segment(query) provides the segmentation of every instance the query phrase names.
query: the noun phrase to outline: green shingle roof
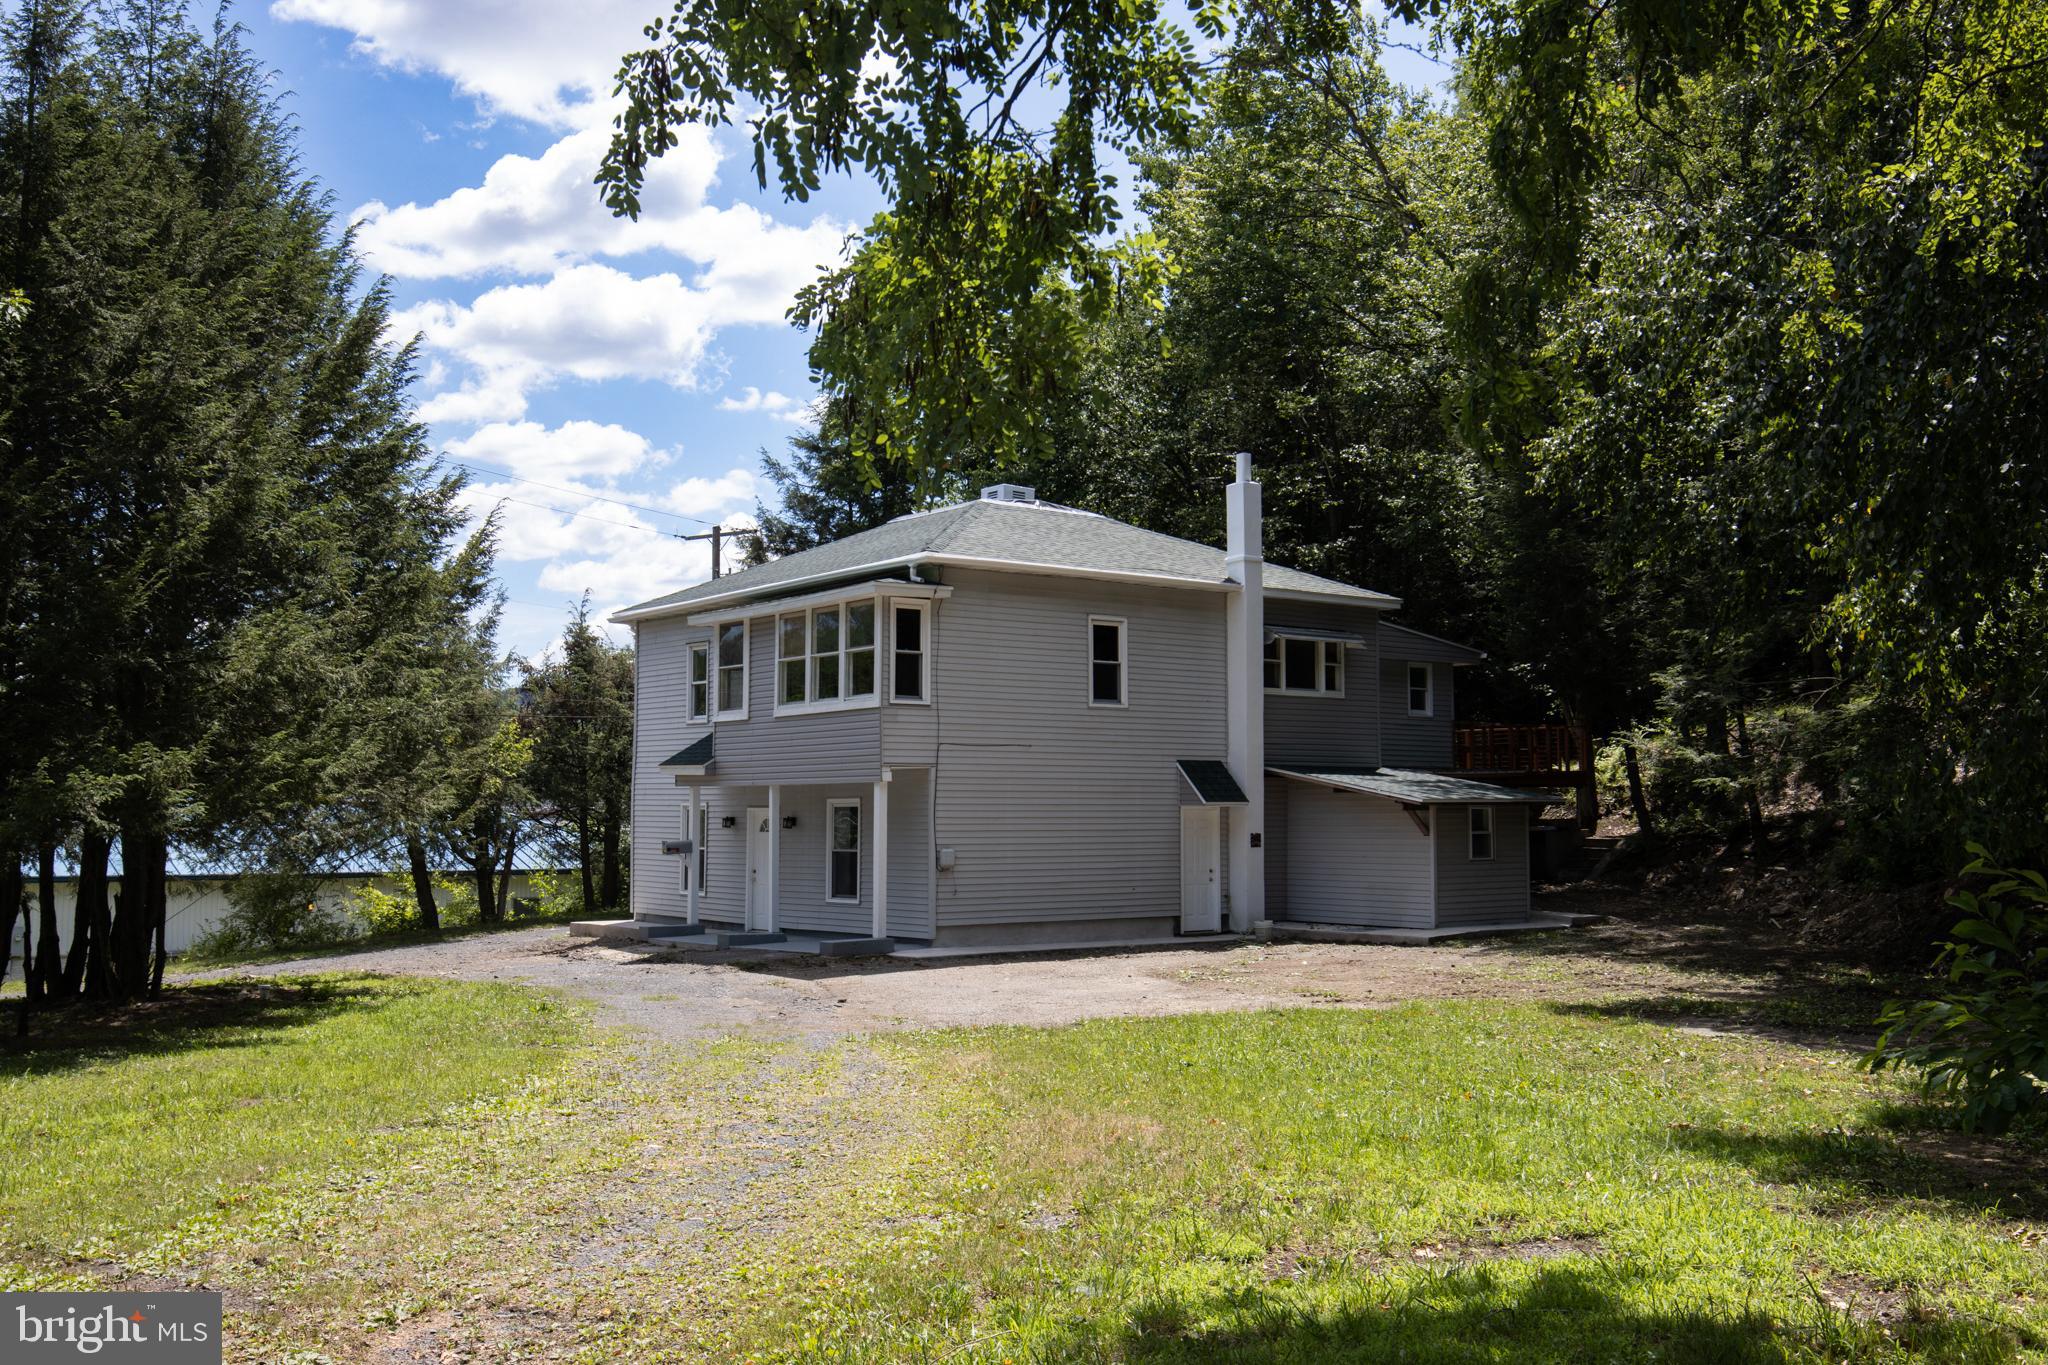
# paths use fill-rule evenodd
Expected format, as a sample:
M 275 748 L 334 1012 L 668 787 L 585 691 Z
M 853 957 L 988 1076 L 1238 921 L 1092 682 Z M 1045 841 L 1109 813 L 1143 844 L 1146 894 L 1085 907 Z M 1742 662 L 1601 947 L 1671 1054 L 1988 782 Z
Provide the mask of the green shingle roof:
M 926 558 L 1149 576 L 1213 585 L 1227 582 L 1223 550 L 1143 529 L 1107 517 L 1042 503 L 1015 503 L 980 500 L 901 517 L 870 530 L 623 609 L 614 620 L 662 615 L 699 604 L 770 596 L 807 584 L 844 579 Z M 1304 593 L 1388 609 L 1399 606 L 1398 598 L 1270 563 L 1264 567 L 1264 585 L 1271 591 Z
M 660 764 L 659 768 L 684 767 L 701 767 L 709 764 L 713 757 L 713 735 L 708 733 Z
M 1553 798 L 1440 773 L 1380 768 L 1328 768 L 1318 765 L 1312 769 L 1271 767 L 1267 771 L 1280 776 L 1416 805 L 1437 803 L 1456 804 L 1550 804 Z
M 1206 805 L 1223 804 L 1248 804 L 1248 798 L 1224 762 L 1217 760 L 1200 760 L 1182 759 L 1177 761 L 1178 767 L 1201 802 Z

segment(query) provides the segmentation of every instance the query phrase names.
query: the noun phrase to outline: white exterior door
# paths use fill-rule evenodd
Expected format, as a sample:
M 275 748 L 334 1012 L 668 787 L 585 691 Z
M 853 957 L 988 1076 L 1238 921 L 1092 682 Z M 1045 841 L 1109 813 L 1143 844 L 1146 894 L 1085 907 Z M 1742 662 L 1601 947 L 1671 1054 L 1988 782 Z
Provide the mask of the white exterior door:
M 1181 808 L 1181 873 L 1182 895 L 1181 927 L 1183 932 L 1215 932 L 1221 930 L 1221 809 L 1216 807 L 1187 806 Z
M 768 929 L 769 911 L 767 901 L 771 888 L 769 869 L 770 846 L 769 813 L 767 807 L 750 807 L 747 811 L 747 843 L 746 929 Z

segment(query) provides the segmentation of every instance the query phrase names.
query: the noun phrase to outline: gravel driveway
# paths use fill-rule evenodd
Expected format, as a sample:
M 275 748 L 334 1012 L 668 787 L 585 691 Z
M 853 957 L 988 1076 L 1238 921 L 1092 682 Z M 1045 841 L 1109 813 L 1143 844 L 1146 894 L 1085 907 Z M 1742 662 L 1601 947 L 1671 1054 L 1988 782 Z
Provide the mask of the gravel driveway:
M 731 1034 L 816 1041 L 879 1029 L 1001 1024 L 1051 1025 L 1104 1016 L 1142 1016 L 1303 1005 L 1385 1005 L 1413 999 L 1468 997 L 1582 999 L 1683 987 L 1691 993 L 1747 995 L 1764 984 L 1753 979 L 1703 980 L 1698 972 L 1675 973 L 1653 959 L 1612 955 L 1583 930 L 1532 955 L 1533 940 L 1500 940 L 1428 947 L 1236 943 L 903 962 L 602 943 L 549 926 L 455 938 L 442 943 L 319 956 L 205 974 L 255 976 L 322 971 L 363 971 L 460 979 L 514 981 L 555 988 L 596 1004 L 601 1020 L 688 1044 Z

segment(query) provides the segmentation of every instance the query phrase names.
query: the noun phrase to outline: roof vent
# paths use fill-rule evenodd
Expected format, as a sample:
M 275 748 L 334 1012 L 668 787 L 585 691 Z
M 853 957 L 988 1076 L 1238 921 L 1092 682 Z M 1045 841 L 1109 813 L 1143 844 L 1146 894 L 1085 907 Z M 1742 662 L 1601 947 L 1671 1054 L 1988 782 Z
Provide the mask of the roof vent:
M 982 500 L 1019 503 L 1034 503 L 1038 500 L 1035 487 L 1006 483 L 1001 483 L 984 487 L 980 495 Z

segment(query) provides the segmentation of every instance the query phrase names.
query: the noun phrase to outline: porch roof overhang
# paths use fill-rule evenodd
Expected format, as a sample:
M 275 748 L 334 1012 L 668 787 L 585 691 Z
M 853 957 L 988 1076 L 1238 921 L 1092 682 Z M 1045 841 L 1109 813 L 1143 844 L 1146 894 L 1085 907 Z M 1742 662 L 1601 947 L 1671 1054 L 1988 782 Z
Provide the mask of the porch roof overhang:
M 708 775 L 713 765 L 714 735 L 708 733 L 657 765 L 660 770 L 675 774 L 679 780 L 690 777 L 700 777 Z
M 1179 759 L 1176 765 L 1199 805 L 1248 805 L 1250 800 L 1222 760 Z
M 1278 638 L 1302 639 L 1340 643 L 1352 647 L 1363 647 L 1366 642 L 1363 636 L 1355 632 L 1293 626 L 1282 624 L 1267 624 L 1265 634 L 1268 641 Z
M 904 579 L 860 579 L 836 587 L 798 595 L 757 598 L 741 604 L 693 613 L 687 618 L 690 625 L 716 625 L 784 612 L 794 611 L 872 597 L 904 598 L 918 600 L 942 600 L 953 593 L 950 587 Z
M 1269 767 L 1268 773 L 1289 779 L 1391 800 L 1407 805 L 1457 804 L 1522 805 L 1545 806 L 1558 799 L 1552 794 L 1517 790 L 1450 775 L 1426 771 L 1379 768 L 1332 768 L 1319 765 L 1312 768 Z

